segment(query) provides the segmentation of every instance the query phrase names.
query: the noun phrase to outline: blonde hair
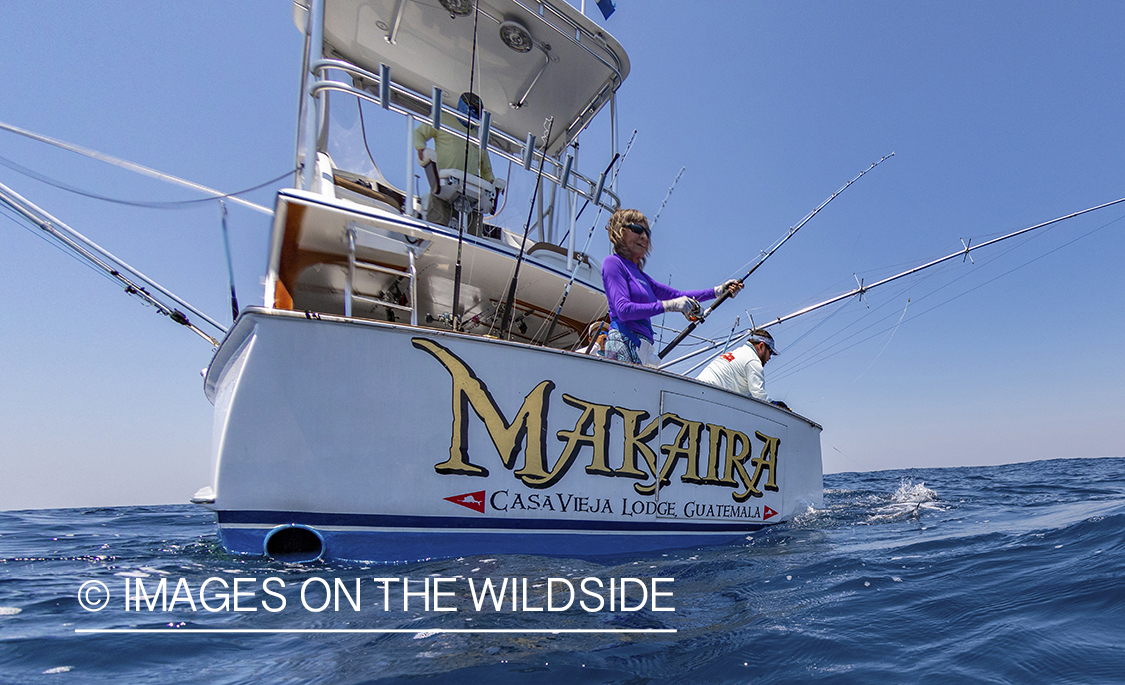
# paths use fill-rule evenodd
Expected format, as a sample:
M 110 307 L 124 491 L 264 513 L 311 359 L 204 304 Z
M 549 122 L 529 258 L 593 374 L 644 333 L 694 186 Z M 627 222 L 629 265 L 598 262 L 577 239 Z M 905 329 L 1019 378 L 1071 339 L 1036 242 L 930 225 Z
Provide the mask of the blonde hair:
M 648 227 L 648 222 L 643 213 L 635 209 L 618 209 L 610 218 L 606 227 L 610 241 L 614 247 L 614 252 L 623 257 L 622 251 L 625 241 L 624 231 L 631 230 L 624 227 L 628 224 L 635 223 Z M 645 262 L 651 251 L 651 238 L 649 246 L 644 256 L 639 260 L 638 267 L 643 270 Z

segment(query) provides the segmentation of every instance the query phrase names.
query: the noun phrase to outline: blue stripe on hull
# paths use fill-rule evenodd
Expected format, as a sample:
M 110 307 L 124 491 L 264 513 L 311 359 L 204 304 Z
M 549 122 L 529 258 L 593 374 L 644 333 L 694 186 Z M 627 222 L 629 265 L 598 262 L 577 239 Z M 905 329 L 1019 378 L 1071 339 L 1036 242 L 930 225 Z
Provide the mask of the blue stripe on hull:
M 318 530 L 324 541 L 323 559 L 390 563 L 499 554 L 517 554 L 580 559 L 594 559 L 693 547 L 723 544 L 744 539 L 747 533 L 732 535 L 585 535 L 577 533 L 533 532 L 488 533 L 465 531 L 330 531 Z M 270 529 L 220 528 L 223 545 L 230 553 L 262 556 L 265 536 Z
M 766 526 L 757 523 L 717 524 L 648 521 L 642 522 L 564 521 L 443 517 L 414 517 L 273 512 L 229 512 L 218 512 L 219 530 L 224 547 L 232 554 L 264 555 L 264 538 L 276 526 L 295 524 L 312 529 L 324 540 L 324 559 L 382 562 L 401 562 L 495 554 L 525 554 L 554 557 L 593 559 L 690 547 L 723 544 L 740 540 Z
M 635 521 L 630 517 L 622 517 L 620 521 L 592 520 L 566 520 L 472 517 L 416 516 L 303 512 L 253 511 L 221 511 L 217 512 L 219 524 L 283 525 L 296 524 L 311 526 L 347 526 L 393 528 L 416 528 L 422 531 L 447 528 L 464 529 L 509 529 L 517 531 L 591 531 L 634 532 L 723 533 L 744 534 L 758 530 L 768 524 L 738 521 L 731 522 L 667 520 L 653 520 Z

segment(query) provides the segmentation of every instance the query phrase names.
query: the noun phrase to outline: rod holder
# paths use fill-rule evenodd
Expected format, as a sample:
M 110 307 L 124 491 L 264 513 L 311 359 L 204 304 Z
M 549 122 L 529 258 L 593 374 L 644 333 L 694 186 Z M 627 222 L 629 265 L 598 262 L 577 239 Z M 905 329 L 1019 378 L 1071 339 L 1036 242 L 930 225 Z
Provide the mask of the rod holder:
M 606 173 L 603 172 L 599 177 L 599 178 L 594 195 L 593 202 L 595 205 L 599 204 L 602 193 L 603 192 L 606 178 Z
M 432 88 L 431 107 L 431 125 L 436 130 L 441 130 L 442 97 L 443 93 L 441 88 L 435 86 Z
M 391 92 L 390 81 L 390 68 L 388 65 L 381 63 L 379 69 L 379 95 L 380 105 L 384 110 L 389 110 L 390 106 L 390 96 Z
M 481 116 L 479 138 L 480 148 L 482 151 L 487 150 L 490 136 L 490 130 L 491 114 L 487 111 L 483 111 Z
M 523 168 L 529 172 L 531 165 L 533 159 L 536 140 L 536 136 L 529 132 L 523 154 Z
M 571 173 L 574 160 L 573 154 L 568 154 L 564 166 L 564 168 L 562 173 L 560 187 L 566 191 L 569 178 Z

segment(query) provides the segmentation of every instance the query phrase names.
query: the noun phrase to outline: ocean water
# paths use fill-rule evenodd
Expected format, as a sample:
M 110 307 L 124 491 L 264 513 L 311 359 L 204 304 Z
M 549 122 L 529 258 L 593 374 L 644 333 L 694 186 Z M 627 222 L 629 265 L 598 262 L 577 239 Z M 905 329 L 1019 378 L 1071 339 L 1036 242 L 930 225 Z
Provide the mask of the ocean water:
M 221 550 L 209 512 L 186 506 L 0 512 L 0 683 L 636 683 L 1125 683 L 1125 458 L 1049 460 L 1014 465 L 836 474 L 825 477 L 825 507 L 737 544 L 656 554 L 602 564 L 526 556 L 478 557 L 391 566 L 309 564 L 298 566 L 229 557 Z M 548 578 L 630 580 L 625 605 L 591 611 L 574 602 L 566 611 L 543 611 Z M 527 581 L 530 598 L 477 610 L 467 580 Z M 125 585 L 139 582 L 149 599 L 125 608 Z M 396 583 L 375 583 L 377 577 L 409 578 L 410 597 Z M 660 577 L 658 602 L 638 588 Z M 103 583 L 110 598 L 81 587 L 89 580 Z M 184 629 L 235 630 L 338 632 L 188 632 Z M 241 580 L 238 612 L 231 597 L 237 577 Z M 452 633 L 450 629 L 509 630 L 514 632 Z M 569 598 L 556 580 L 555 605 Z M 432 590 L 426 578 L 451 578 Z M 156 630 L 161 632 L 83 632 L 93 630 Z M 360 610 L 348 599 L 360 594 Z M 162 601 L 156 589 L 167 580 Z

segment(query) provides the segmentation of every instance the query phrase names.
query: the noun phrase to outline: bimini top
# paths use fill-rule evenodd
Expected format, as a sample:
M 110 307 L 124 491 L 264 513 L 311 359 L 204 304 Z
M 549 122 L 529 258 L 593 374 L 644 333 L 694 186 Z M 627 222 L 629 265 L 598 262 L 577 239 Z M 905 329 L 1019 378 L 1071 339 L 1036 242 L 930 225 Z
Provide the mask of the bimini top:
M 419 104 L 430 100 L 433 85 L 443 90 L 444 103 L 455 105 L 459 94 L 470 90 L 470 67 L 473 63 L 474 22 L 476 26 L 476 75 L 471 89 L 481 97 L 492 117 L 491 126 L 521 141 L 531 132 L 542 140 L 544 120 L 555 117 L 547 150 L 553 157 L 578 134 L 623 82 L 629 71 L 628 59 L 619 42 L 563 0 L 546 1 L 518 0 L 385 0 L 325 0 L 324 54 L 377 74 L 381 63 L 390 67 L 390 81 L 421 97 L 408 106 L 425 117 L 428 111 Z M 294 0 L 294 20 L 302 31 L 306 29 L 309 0 Z

